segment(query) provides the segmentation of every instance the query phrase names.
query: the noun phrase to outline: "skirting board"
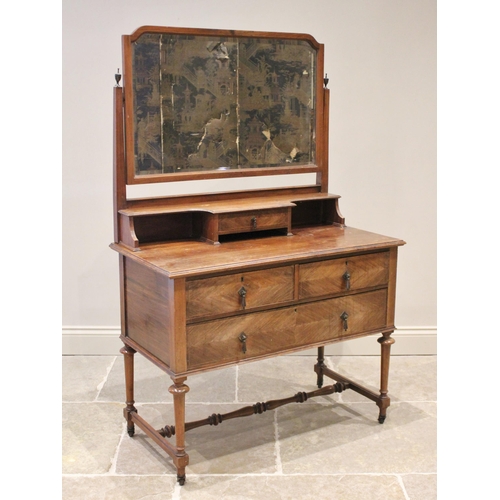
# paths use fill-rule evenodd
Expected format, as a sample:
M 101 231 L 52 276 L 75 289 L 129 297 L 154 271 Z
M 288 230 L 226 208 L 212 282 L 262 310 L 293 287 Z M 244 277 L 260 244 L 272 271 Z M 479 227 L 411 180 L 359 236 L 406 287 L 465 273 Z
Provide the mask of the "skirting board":
M 62 355 L 118 355 L 123 344 L 119 339 L 120 329 L 113 327 L 67 327 L 62 329 Z M 430 327 L 400 327 L 392 335 L 395 341 L 391 350 L 391 354 L 398 355 L 437 355 L 437 329 Z M 325 355 L 380 355 L 380 346 L 376 340 L 379 336 L 373 336 L 342 342 L 326 346 Z M 316 355 L 316 349 L 299 352 L 294 355 Z

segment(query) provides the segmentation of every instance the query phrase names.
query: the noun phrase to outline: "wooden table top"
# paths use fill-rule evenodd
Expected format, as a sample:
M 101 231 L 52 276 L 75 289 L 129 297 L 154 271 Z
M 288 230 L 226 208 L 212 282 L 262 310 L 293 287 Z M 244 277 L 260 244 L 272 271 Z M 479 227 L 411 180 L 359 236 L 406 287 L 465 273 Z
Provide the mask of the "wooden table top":
M 139 250 L 134 251 L 123 245 L 114 243 L 109 246 L 122 254 L 168 275 L 173 278 L 200 276 L 208 274 L 236 271 L 243 268 L 268 266 L 286 264 L 300 260 L 313 260 L 317 258 L 333 257 L 348 253 L 380 250 L 385 248 L 404 245 L 405 241 L 346 226 L 319 226 L 304 228 L 294 228 L 292 236 L 273 236 L 236 241 L 224 242 L 219 245 L 213 245 L 206 242 L 189 240 L 150 244 L 143 244 Z

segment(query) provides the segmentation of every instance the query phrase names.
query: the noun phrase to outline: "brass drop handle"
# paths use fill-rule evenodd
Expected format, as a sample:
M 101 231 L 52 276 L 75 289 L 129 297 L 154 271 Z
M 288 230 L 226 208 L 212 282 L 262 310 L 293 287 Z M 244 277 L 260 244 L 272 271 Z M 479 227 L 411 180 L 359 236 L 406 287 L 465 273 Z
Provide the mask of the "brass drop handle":
M 346 290 L 349 291 L 350 289 L 351 284 L 350 279 L 351 281 L 351 276 L 349 272 L 350 271 L 346 271 L 343 276 L 342 276 L 346 283 Z
M 347 320 L 349 316 L 349 314 L 345 311 L 340 315 L 340 319 L 342 319 L 343 323 L 343 327 L 344 331 L 347 331 L 348 329 L 348 324 Z
M 247 337 L 245 333 L 243 332 L 239 335 L 238 339 L 242 344 L 242 352 L 245 353 L 246 353 L 247 349 L 246 344 Z
M 251 221 L 252 229 L 257 229 L 257 219 L 256 217 L 252 217 Z
M 244 310 L 246 307 L 246 299 L 247 291 L 243 285 L 238 292 L 241 298 L 241 305 Z

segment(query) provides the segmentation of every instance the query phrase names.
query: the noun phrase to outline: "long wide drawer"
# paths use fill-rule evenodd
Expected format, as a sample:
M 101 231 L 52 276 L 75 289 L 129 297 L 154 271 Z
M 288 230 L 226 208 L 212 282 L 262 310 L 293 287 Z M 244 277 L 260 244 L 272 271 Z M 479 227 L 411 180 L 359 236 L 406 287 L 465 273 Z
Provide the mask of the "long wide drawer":
M 299 299 L 304 299 L 351 291 L 360 290 L 366 288 L 387 285 L 389 278 L 389 252 L 380 252 L 344 258 L 339 258 L 303 264 L 299 265 Z
M 191 319 L 240 311 L 270 305 L 277 305 L 293 300 L 294 286 L 294 266 L 285 266 L 259 271 L 255 271 L 194 280 L 186 282 L 186 310 L 187 320 Z
M 221 364 L 257 357 L 287 349 L 311 345 L 320 342 L 326 342 L 342 337 L 346 337 L 385 328 L 386 324 L 387 290 L 381 290 L 342 297 L 268 311 L 251 313 L 240 316 L 187 325 L 187 345 L 188 369 L 192 369 Z

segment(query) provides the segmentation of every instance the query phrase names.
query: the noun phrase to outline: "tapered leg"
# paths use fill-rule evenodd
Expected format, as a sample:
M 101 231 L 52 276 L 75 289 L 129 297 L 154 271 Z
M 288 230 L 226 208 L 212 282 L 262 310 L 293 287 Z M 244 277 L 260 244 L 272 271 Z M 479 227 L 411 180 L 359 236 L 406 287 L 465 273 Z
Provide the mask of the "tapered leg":
M 391 332 L 386 332 L 377 340 L 381 345 L 381 367 L 380 390 L 380 398 L 377 404 L 380 409 L 378 421 L 382 424 L 385 420 L 386 416 L 386 410 L 390 403 L 390 399 L 388 395 L 388 381 L 389 373 L 390 355 L 391 345 L 395 343 L 395 341 L 391 336 Z
M 323 384 L 323 378 L 324 356 L 324 347 L 322 346 L 323 347 L 318 347 L 318 357 L 317 361 L 318 361 L 314 368 L 316 373 L 317 373 L 317 384 L 318 388 L 322 388 Z
M 137 412 L 137 411 L 134 405 L 134 354 L 137 352 L 126 344 L 120 351 L 124 356 L 125 379 L 126 391 L 126 407 L 124 410 L 124 416 L 127 421 L 127 431 L 130 437 L 134 436 L 135 427 L 131 417 L 131 412 Z
M 186 479 L 185 474 L 185 468 L 188 462 L 188 456 L 185 451 L 185 394 L 189 391 L 189 387 L 184 384 L 186 377 L 178 378 L 172 377 L 174 384 L 169 387 L 169 391 L 173 396 L 175 419 L 175 427 L 176 449 L 174 462 L 177 468 L 177 479 L 180 485 L 184 484 Z

